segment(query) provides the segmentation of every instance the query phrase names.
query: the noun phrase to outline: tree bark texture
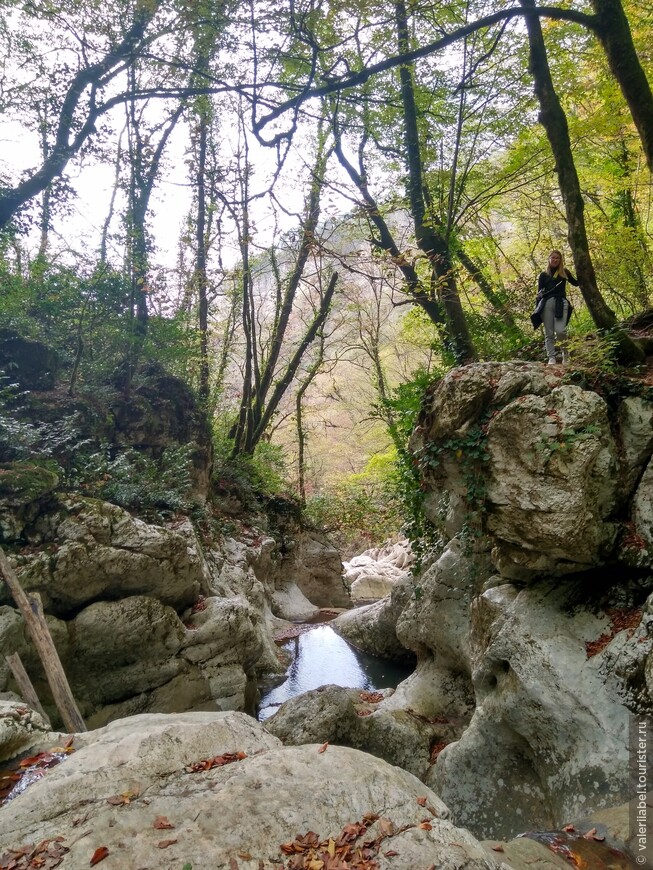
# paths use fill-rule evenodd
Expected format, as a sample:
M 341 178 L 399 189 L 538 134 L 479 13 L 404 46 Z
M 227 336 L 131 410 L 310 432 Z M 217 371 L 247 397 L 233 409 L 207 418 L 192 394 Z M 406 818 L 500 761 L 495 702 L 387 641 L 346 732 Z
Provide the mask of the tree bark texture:
M 612 73 L 619 85 L 638 131 L 649 169 L 653 172 L 653 95 L 650 85 L 635 48 L 629 23 L 620 0 L 591 0 L 597 19 L 597 27 L 596 32 L 604 50 Z
M 18 687 L 20 695 L 30 707 L 41 715 L 50 730 L 51 724 L 49 718 L 43 709 L 33 685 L 24 667 L 18 652 L 5 657 L 7 663 L 10 669 Z
M 451 253 L 447 241 L 426 218 L 426 208 L 423 191 L 424 183 L 413 78 L 411 64 L 402 64 L 399 69 L 401 94 L 403 109 L 405 154 L 408 171 L 408 194 L 418 248 L 426 255 L 431 267 L 440 299 L 445 312 L 447 329 L 455 359 L 460 364 L 475 361 L 477 357 L 460 298 L 453 269 Z M 398 50 L 401 55 L 409 51 L 408 22 L 404 0 L 397 0 L 395 4 Z
M 581 291 L 596 326 L 604 331 L 617 329 L 617 317 L 605 301 L 599 289 L 591 256 L 584 217 L 584 205 L 579 179 L 574 161 L 566 116 L 554 87 L 539 17 L 527 15 L 526 20 L 529 42 L 529 63 L 534 82 L 534 90 L 540 106 L 539 119 L 544 128 L 553 153 L 559 185 L 565 208 L 568 230 L 568 238 Z M 623 330 L 618 330 L 620 356 L 623 361 L 640 361 L 644 354 Z M 519 0 L 523 8 L 535 8 L 534 0 Z

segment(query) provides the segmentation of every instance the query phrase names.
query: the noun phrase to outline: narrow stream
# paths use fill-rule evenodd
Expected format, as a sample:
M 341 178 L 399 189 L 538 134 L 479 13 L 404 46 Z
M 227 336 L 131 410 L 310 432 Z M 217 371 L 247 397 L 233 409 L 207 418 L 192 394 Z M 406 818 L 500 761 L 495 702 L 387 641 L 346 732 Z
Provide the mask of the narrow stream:
M 379 659 L 353 648 L 328 625 L 319 625 L 287 641 L 281 646 L 293 656 L 285 682 L 262 694 L 256 717 L 262 722 L 276 712 L 280 704 L 300 694 L 324 685 L 334 684 L 339 686 L 374 690 L 396 686 L 412 672 L 413 666 Z

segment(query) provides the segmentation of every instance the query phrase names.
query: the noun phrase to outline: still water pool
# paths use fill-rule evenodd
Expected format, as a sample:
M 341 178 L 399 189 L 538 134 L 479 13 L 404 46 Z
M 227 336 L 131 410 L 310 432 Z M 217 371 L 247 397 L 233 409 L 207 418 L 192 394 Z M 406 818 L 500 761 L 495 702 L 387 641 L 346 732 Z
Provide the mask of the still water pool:
M 320 625 L 286 642 L 282 645 L 293 657 L 284 682 L 262 695 L 257 714 L 259 721 L 263 721 L 276 712 L 280 704 L 300 694 L 324 685 L 334 684 L 340 686 L 373 690 L 396 686 L 412 672 L 413 666 L 379 659 L 353 648 L 328 625 Z

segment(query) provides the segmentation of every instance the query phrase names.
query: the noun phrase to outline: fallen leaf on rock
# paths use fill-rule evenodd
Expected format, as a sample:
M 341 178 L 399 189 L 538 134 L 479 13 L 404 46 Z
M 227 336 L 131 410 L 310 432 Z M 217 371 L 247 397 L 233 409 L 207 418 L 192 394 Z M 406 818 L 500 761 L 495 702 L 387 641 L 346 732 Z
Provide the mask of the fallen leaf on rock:
M 208 603 L 206 600 L 205 596 L 200 594 L 196 602 L 191 608 L 191 613 L 194 614 L 203 611 L 207 608 Z
M 238 863 L 235 858 L 231 857 L 229 862 L 229 866 L 230 870 L 239 870 L 239 866 Z
M 377 692 L 371 692 L 363 691 L 359 693 L 359 697 L 362 701 L 370 703 L 378 703 L 384 699 L 383 693 Z
M 129 790 L 118 795 L 107 798 L 107 803 L 114 806 L 128 805 L 131 801 L 136 799 L 139 795 L 139 790 Z
M 575 832 L 575 828 L 573 824 L 568 824 L 564 826 L 563 826 L 562 830 L 565 832 Z
M 320 841 L 318 834 L 312 831 L 308 831 L 303 837 L 298 836 L 295 841 L 301 843 L 304 847 L 309 848 L 313 848 L 318 846 Z
M 246 860 L 251 860 L 253 856 L 249 853 L 245 851 L 239 851 L 237 854 L 241 859 Z
M 393 823 L 390 819 L 385 818 L 381 817 L 379 821 L 379 830 L 381 834 L 385 837 L 391 836 L 395 831 L 395 827 Z
M 155 819 L 153 823 L 153 827 L 157 829 L 173 829 L 175 826 L 164 816 L 159 815 Z
M 244 752 L 240 751 L 235 753 L 227 753 L 197 762 L 191 764 L 184 768 L 185 772 L 199 772 L 209 770 L 213 768 L 221 766 L 245 759 L 248 755 Z
M 364 717 L 369 716 L 373 713 L 372 712 L 371 710 L 360 710 L 355 713 L 359 717 Z
M 29 844 L 18 849 L 11 849 L 0 855 L 0 868 L 8 870 L 32 870 L 37 867 L 41 870 L 53 870 L 60 865 L 69 849 L 63 845 L 64 837 L 58 836 L 51 839 L 44 840 L 35 845 Z
M 426 830 L 432 830 L 432 826 L 430 822 L 426 821 L 422 821 L 419 825 L 418 827 L 421 829 Z
M 504 848 L 501 844 L 497 844 L 497 845 L 491 847 L 493 851 L 500 852 L 505 852 Z
M 318 750 L 318 753 L 324 753 L 327 749 L 329 745 L 328 741 L 324 743 L 323 743 Z
M 168 839 L 157 842 L 157 847 L 160 849 L 164 849 L 172 845 L 177 843 L 179 841 L 176 839 Z
M 628 640 L 632 637 L 641 620 L 642 614 L 642 610 L 638 608 L 630 609 L 608 608 L 606 614 L 610 621 L 610 627 L 607 632 L 602 633 L 596 640 L 586 642 L 585 645 L 587 658 L 592 657 L 603 650 L 614 638 L 620 631 L 626 631 Z
M 90 860 L 90 866 L 95 866 L 103 860 L 109 855 L 109 849 L 105 846 L 101 846 L 96 849 L 92 856 Z
M 427 802 L 427 798 L 425 797 L 419 797 L 416 799 L 418 804 L 423 807 L 425 807 Z
M 389 850 L 383 853 L 385 857 L 389 858 L 397 856 L 399 853 L 395 850 Z

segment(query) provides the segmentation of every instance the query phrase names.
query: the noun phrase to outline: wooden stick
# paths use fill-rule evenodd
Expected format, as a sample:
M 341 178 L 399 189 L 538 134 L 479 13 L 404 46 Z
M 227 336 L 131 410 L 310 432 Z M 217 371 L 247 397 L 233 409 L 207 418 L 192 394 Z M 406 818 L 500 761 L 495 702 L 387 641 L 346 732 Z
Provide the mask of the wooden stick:
M 82 732 L 87 730 L 73 696 L 62 665 L 45 620 L 39 595 L 33 594 L 27 596 L 23 590 L 16 574 L 5 556 L 4 551 L 0 547 L 0 570 L 23 617 L 44 668 L 54 701 L 61 716 L 65 727 L 69 733 Z
M 17 652 L 5 657 L 17 684 L 20 694 L 23 699 L 29 706 L 40 714 L 46 723 L 47 727 L 51 729 L 51 723 L 40 702 L 33 685 L 23 665 L 20 655 Z

